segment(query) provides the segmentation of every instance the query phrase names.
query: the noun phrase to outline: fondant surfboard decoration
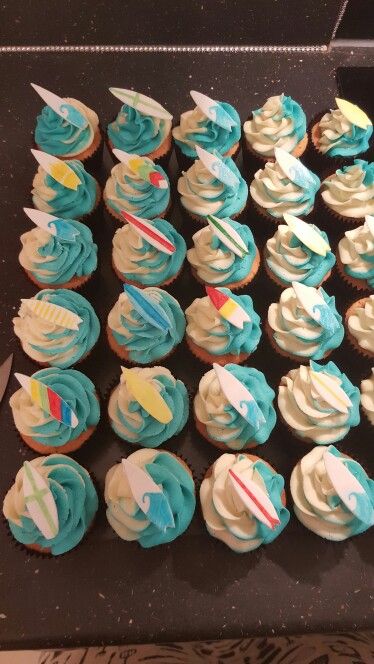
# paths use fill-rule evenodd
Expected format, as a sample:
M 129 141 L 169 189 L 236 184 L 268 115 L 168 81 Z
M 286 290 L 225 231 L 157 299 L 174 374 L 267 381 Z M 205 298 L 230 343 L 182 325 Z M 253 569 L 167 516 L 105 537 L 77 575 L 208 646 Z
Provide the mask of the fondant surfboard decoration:
M 308 248 L 315 253 L 324 257 L 331 249 L 329 245 L 322 236 L 314 229 L 312 225 L 288 213 L 284 213 L 283 217 L 286 223 L 296 237 Z
M 368 215 L 365 216 L 365 221 L 367 226 L 369 229 L 370 233 L 374 240 L 374 216 Z
M 113 87 L 108 88 L 112 94 L 122 102 L 146 115 L 164 120 L 171 120 L 173 116 L 155 100 L 145 95 L 132 90 Z
M 236 230 L 226 221 L 218 218 L 212 215 L 208 215 L 206 218 L 209 225 L 214 234 L 220 239 L 227 248 L 240 258 L 242 258 L 249 253 L 247 248 L 244 242 Z
M 302 187 L 306 187 L 311 185 L 315 188 L 315 183 L 309 170 L 302 164 L 300 160 L 295 157 L 281 148 L 275 148 L 274 152 L 276 160 L 282 169 L 285 175 L 296 185 Z
M 191 90 L 190 94 L 197 107 L 204 113 L 208 119 L 224 129 L 231 131 L 232 127 L 236 126 L 237 122 L 231 118 L 231 117 L 224 109 L 220 103 L 197 91 Z
M 31 85 L 43 100 L 52 110 L 69 123 L 75 127 L 82 130 L 86 128 L 88 124 L 87 120 L 79 110 L 57 95 L 45 89 L 38 85 L 31 83 Z
M 205 286 L 205 290 L 213 305 L 217 310 L 221 316 L 237 328 L 242 329 L 245 322 L 249 322 L 251 320 L 249 316 L 240 305 L 227 295 L 218 289 L 210 286 Z
M 122 367 L 121 368 L 125 378 L 127 387 L 137 402 L 155 419 L 160 423 L 167 424 L 172 421 L 173 417 L 172 412 L 159 392 L 151 383 L 143 379 L 136 373 L 132 370 Z
M 51 235 L 67 242 L 74 243 L 80 232 L 66 220 L 57 217 L 33 208 L 22 208 L 26 214 L 35 225 L 51 234 Z
M 348 413 L 348 409 L 352 406 L 352 402 L 348 396 L 336 381 L 329 374 L 322 372 L 316 372 L 311 367 L 309 373 L 312 385 L 325 402 L 339 412 L 346 414 Z
M 265 421 L 264 416 L 256 401 L 247 388 L 232 374 L 224 367 L 214 363 L 213 367 L 215 371 L 223 393 L 229 402 L 242 417 L 257 431 Z
M 328 447 L 324 453 L 323 457 L 327 474 L 338 496 L 351 513 L 355 515 L 362 522 L 369 526 L 374 525 L 374 508 L 369 497 L 361 484 L 350 471 L 344 462 L 342 458 L 336 456 L 330 452 Z
M 198 157 L 208 171 L 222 183 L 230 187 L 236 187 L 239 183 L 238 177 L 228 168 L 224 162 L 215 155 L 196 145 L 194 146 Z
M 56 305 L 48 301 L 30 298 L 28 299 L 21 299 L 22 304 L 26 305 L 28 309 L 34 313 L 39 317 L 47 321 L 67 329 L 78 330 L 82 319 L 75 313 L 59 305 Z
M 113 148 L 113 153 L 120 162 L 128 166 L 132 171 L 136 175 L 153 186 L 160 189 L 167 189 L 169 186 L 167 179 L 156 169 L 154 164 L 150 159 L 127 153 L 119 149 Z
M 81 181 L 75 172 L 69 167 L 67 163 L 53 156 L 39 150 L 31 149 L 33 155 L 45 171 L 59 183 L 69 189 L 76 190 L 81 183 Z
M 339 324 L 333 313 L 325 302 L 320 292 L 316 288 L 307 286 L 298 282 L 292 282 L 292 286 L 295 293 L 296 297 L 300 304 L 311 317 L 314 320 L 329 333 L 334 333 L 339 328 Z
M 358 106 L 346 100 L 339 98 L 335 98 L 336 103 L 339 109 L 348 121 L 360 128 L 365 129 L 373 124 L 370 119 L 364 111 Z
M 175 523 L 172 511 L 168 500 L 162 490 L 144 470 L 126 459 L 122 459 L 122 466 L 130 487 L 131 492 L 135 501 L 150 522 L 163 532 L 168 528 L 175 528 Z
M 34 378 L 23 374 L 15 373 L 14 375 L 22 387 L 30 396 L 31 400 L 54 419 L 74 429 L 78 424 L 78 418 L 70 406 L 53 390 L 42 382 Z
M 150 244 L 160 251 L 168 255 L 172 255 L 176 250 L 176 248 L 172 242 L 151 223 L 148 221 L 140 218 L 128 213 L 124 210 L 121 210 L 121 213 L 124 218 L 136 232 Z
M 28 516 L 30 517 L 45 539 L 50 540 L 57 536 L 59 529 L 59 524 L 56 504 L 52 493 L 47 483 L 44 478 L 30 462 L 25 461 L 23 465 L 23 491 Z
M 274 507 L 271 501 L 265 492 L 252 480 L 241 475 L 240 477 L 230 468 L 228 472 L 234 489 L 236 493 L 246 508 L 253 516 L 264 524 L 269 528 L 273 530 L 276 526 L 280 524 L 280 520 Z
M 170 330 L 171 322 L 161 307 L 156 301 L 143 291 L 141 289 L 129 284 L 124 284 L 123 289 L 131 303 L 139 314 L 148 322 L 155 327 L 164 331 Z

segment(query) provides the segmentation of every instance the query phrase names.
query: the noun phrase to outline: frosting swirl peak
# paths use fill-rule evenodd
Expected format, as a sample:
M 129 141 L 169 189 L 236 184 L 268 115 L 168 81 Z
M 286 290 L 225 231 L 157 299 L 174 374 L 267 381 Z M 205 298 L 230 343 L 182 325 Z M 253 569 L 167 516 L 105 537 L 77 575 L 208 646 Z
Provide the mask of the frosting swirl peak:
M 246 121 L 243 126 L 245 139 L 251 148 L 262 156 L 267 157 L 274 158 L 275 152 L 275 148 L 281 148 L 288 152 L 292 152 L 304 137 L 306 133 L 306 116 L 300 105 L 290 97 L 283 94 L 268 98 L 263 107 L 252 112 L 252 118 Z

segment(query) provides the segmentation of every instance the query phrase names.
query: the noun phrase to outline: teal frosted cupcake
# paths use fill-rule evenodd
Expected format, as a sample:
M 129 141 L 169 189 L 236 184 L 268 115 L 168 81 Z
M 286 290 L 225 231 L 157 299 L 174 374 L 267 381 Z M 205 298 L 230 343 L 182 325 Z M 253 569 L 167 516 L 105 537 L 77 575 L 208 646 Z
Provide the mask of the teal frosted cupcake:
M 374 216 L 374 162 L 369 162 L 359 159 L 355 159 L 353 164 L 345 166 L 336 170 L 336 172 L 329 176 L 322 182 L 321 189 L 321 194 L 322 200 L 326 207 L 332 215 L 342 221 L 352 224 L 362 224 L 366 215 Z
M 352 158 L 366 152 L 369 148 L 370 141 L 373 131 L 373 127 L 371 122 L 367 116 L 365 121 L 363 112 L 360 110 L 360 116 L 353 110 L 358 108 L 342 99 L 335 99 L 339 107 L 331 110 L 323 114 L 318 121 L 314 123 L 311 129 L 311 139 L 314 147 L 318 154 L 326 158 L 326 162 L 330 161 L 334 158 Z M 361 126 L 356 124 L 357 120 L 360 122 Z
M 47 457 L 37 457 L 24 464 L 17 474 L 15 481 L 5 497 L 3 505 L 3 514 L 8 523 L 11 533 L 16 540 L 27 548 L 45 554 L 60 555 L 76 548 L 92 525 L 98 506 L 98 497 L 93 483 L 88 472 L 74 460 L 67 456 L 59 454 L 53 454 Z M 34 508 L 31 512 L 29 495 L 37 488 L 44 494 L 32 503 Z M 26 474 L 30 488 L 25 497 L 25 474 Z
M 358 290 L 374 290 L 374 217 L 367 216 L 364 225 L 345 232 L 344 237 L 339 241 L 337 255 L 337 265 L 340 273 L 343 279 Z

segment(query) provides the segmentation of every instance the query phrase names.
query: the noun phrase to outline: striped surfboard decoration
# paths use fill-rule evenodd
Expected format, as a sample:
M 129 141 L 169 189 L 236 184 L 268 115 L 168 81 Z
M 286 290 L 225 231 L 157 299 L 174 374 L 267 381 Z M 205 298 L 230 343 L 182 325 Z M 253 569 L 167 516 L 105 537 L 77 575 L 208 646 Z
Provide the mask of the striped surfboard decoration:
M 173 116 L 157 102 L 153 99 L 141 93 L 136 92 L 132 90 L 114 87 L 110 87 L 109 90 L 114 96 L 124 103 L 146 115 L 165 120 L 171 120 Z
M 23 465 L 23 490 L 25 503 L 27 510 L 27 514 L 32 520 L 46 540 L 52 539 L 57 536 L 59 529 L 59 523 L 56 503 L 52 493 L 46 480 L 30 462 L 25 461 Z
M 67 329 L 78 330 L 82 319 L 76 314 L 65 308 L 45 300 L 40 300 L 33 298 L 21 299 L 22 304 L 24 305 L 37 316 L 49 322 Z
M 23 374 L 15 373 L 14 375 L 22 387 L 29 395 L 31 400 L 54 419 L 74 429 L 78 424 L 78 418 L 69 405 L 54 391 L 48 386 L 36 379 Z
M 150 222 L 146 220 L 130 214 L 124 210 L 121 210 L 121 213 L 124 218 L 139 235 L 157 249 L 162 252 L 168 255 L 172 255 L 176 250 L 174 244 Z
M 280 520 L 274 507 L 268 495 L 259 487 L 257 483 L 243 475 L 239 476 L 230 468 L 228 472 L 234 489 L 236 493 L 243 503 L 246 509 L 261 522 L 271 529 L 273 529 L 280 524 Z
M 237 328 L 242 329 L 245 322 L 250 322 L 250 317 L 239 304 L 219 289 L 206 285 L 205 290 L 213 305 L 217 310 L 221 316 Z

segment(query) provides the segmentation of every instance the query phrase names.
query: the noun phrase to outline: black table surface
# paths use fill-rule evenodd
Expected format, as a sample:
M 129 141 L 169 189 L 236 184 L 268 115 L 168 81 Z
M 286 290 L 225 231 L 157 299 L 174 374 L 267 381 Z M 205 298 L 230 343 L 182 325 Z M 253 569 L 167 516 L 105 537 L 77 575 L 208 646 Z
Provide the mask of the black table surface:
M 107 469 L 134 448 L 118 440 L 106 423 L 104 400 L 101 423 L 91 441 L 74 456 L 94 474 L 101 494 L 99 513 L 92 531 L 75 551 L 58 558 L 41 558 L 15 546 L 4 523 L 0 525 L 0 648 L 59 647 L 75 645 L 200 640 L 258 635 L 365 629 L 373 625 L 369 601 L 373 536 L 369 533 L 339 544 L 322 540 L 304 528 L 293 516 L 285 532 L 273 544 L 246 555 L 237 555 L 207 534 L 198 508 L 189 530 L 172 544 L 146 551 L 134 544 L 120 541 L 106 522 L 102 493 Z M 34 122 L 42 104 L 28 84 L 32 80 L 60 94 L 77 97 L 97 110 L 104 125 L 120 107 L 106 89 L 111 85 L 136 88 L 157 98 L 178 117 L 180 111 L 192 106 L 188 90 L 195 88 L 235 104 L 244 120 L 249 110 L 262 104 L 267 96 L 284 91 L 300 101 L 309 117 L 335 103 L 337 67 L 369 66 L 370 58 L 363 52 L 338 51 L 327 54 L 196 54 L 11 54 L 0 59 L 0 144 L 2 172 L 0 183 L 1 221 L 0 303 L 1 307 L 0 360 L 15 352 L 14 370 L 31 374 L 37 367 L 23 355 L 12 328 L 12 317 L 16 314 L 21 297 L 31 297 L 36 291 L 18 266 L 19 235 L 31 226 L 21 210 L 27 203 L 36 166 L 30 151 Z M 111 239 L 116 226 L 100 208 L 91 224 L 100 252 L 100 269 L 82 293 L 94 304 L 102 322 L 122 289 L 110 266 Z M 5 494 L 22 462 L 34 456 L 19 440 L 13 426 L 8 399 L 17 386 L 13 377 L 0 408 L 0 497 Z M 258 451 L 285 476 L 287 484 L 293 466 L 311 447 L 300 443 L 278 422 L 270 440 Z M 196 433 L 190 421 L 183 433 L 163 446 L 187 458 L 198 483 L 205 469 L 216 459 L 219 453 Z M 120 373 L 120 361 L 110 352 L 104 333 L 89 360 L 78 366 L 95 381 L 103 398 Z M 275 391 L 282 375 L 296 364 L 273 353 L 265 336 L 248 363 L 262 370 Z M 207 367 L 193 358 L 183 344 L 165 365 L 187 384 L 191 397 Z M 338 445 L 372 471 L 372 434 L 365 420 Z M 331 357 L 357 385 L 369 373 L 370 363 L 360 358 L 345 341 Z M 280 292 L 261 271 L 249 289 L 263 321 L 269 304 L 279 298 Z M 184 307 L 203 292 L 186 271 L 172 291 Z M 326 283 L 327 292 L 336 294 L 338 309 L 342 312 L 358 296 L 334 276 Z M 270 233 L 252 209 L 244 220 L 251 226 L 260 249 Z M 313 221 L 328 230 L 333 247 L 345 229 L 330 223 L 318 206 Z M 175 198 L 170 218 L 188 236 Z M 103 184 L 109 172 L 110 161 L 107 153 L 99 179 Z M 343 94 L 355 93 L 354 75 Z M 174 182 L 177 174 L 173 157 L 171 172 Z

